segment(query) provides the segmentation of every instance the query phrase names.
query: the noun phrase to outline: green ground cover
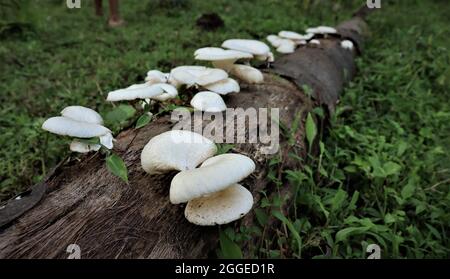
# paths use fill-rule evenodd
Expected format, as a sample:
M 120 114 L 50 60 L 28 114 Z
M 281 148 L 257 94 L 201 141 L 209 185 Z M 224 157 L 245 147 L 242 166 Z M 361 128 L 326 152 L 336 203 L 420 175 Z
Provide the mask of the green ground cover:
M 383 9 L 369 19 L 372 36 L 368 39 L 363 57 L 358 58 L 359 72 L 357 78 L 349 85 L 334 117 L 330 129 L 325 131 L 320 159 L 309 158 L 303 159 L 307 167 L 302 170 L 282 170 L 281 177 L 276 173 L 277 159 L 273 161 L 273 182 L 277 184 L 287 181 L 296 195 L 289 205 L 290 211 L 282 213 L 277 209 L 283 206 L 283 198 L 266 199 L 257 205 L 258 225 L 251 228 L 222 228 L 219 257 L 239 257 L 243 248 L 253 257 L 318 257 L 325 254 L 331 257 L 352 258 L 367 257 L 366 246 L 372 243 L 380 245 L 383 257 L 449 258 L 450 190 L 450 112 L 449 21 L 450 5 L 445 1 L 425 1 L 383 1 Z M 193 52 L 199 47 L 219 44 L 227 38 L 240 37 L 261 39 L 282 29 L 300 31 L 311 25 L 333 25 L 347 18 L 363 1 L 283 1 L 279 0 L 235 1 L 170 0 L 165 6 L 154 1 L 123 1 L 121 11 L 128 24 L 124 28 L 111 29 L 106 26 L 106 18 L 95 18 L 91 4 L 83 4 L 82 9 L 68 10 L 62 1 L 1 1 L 2 5 L 18 2 L 20 8 L 2 7 L 0 30 L 0 201 L 18 193 L 41 179 L 44 174 L 69 152 L 64 140 L 39 129 L 45 118 L 58 114 L 64 106 L 77 104 L 94 108 L 104 116 L 114 108 L 104 101 L 108 91 L 142 81 L 147 70 L 154 68 L 167 71 L 176 66 L 194 63 Z M 223 19 L 226 26 L 214 32 L 205 32 L 196 27 L 195 20 L 204 12 L 217 12 Z M 250 237 L 262 240 L 254 247 L 241 247 L 244 240 Z M 267 224 L 274 217 L 281 221 L 280 228 L 267 228 Z M 112 123 L 117 131 L 121 125 Z

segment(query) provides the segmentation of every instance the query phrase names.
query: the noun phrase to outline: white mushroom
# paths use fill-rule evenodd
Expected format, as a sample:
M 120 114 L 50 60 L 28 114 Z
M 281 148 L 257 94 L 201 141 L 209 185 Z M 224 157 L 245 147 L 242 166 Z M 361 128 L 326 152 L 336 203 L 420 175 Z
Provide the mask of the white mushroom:
M 302 35 L 304 36 L 304 40 L 308 41 L 312 39 L 315 35 L 314 33 L 307 33 L 306 35 Z
M 45 121 L 42 126 L 42 129 L 59 135 L 75 137 L 76 138 L 100 138 L 100 144 L 93 144 L 85 143 L 75 138 L 70 145 L 70 150 L 75 152 L 84 153 L 92 151 L 98 151 L 102 145 L 109 149 L 113 149 L 113 136 L 110 130 L 103 126 L 103 119 L 98 113 L 91 109 L 80 106 L 69 106 L 62 110 L 62 117 L 53 117 Z
M 147 77 L 146 75 L 145 81 L 149 83 L 150 84 L 162 83 L 166 83 L 168 79 L 168 75 L 157 70 L 151 70 L 147 72 Z
M 294 42 L 294 41 L 287 39 L 282 39 L 281 43 L 277 49 L 278 52 L 281 53 L 292 53 L 295 51 L 296 45 Z
M 306 42 L 314 37 L 314 35 L 313 33 L 309 33 L 305 35 L 300 34 L 295 32 L 289 31 L 280 31 L 279 34 L 279 38 L 284 39 L 288 39 L 294 42 L 296 46 L 297 45 L 302 45 L 306 44 Z
M 108 133 L 104 135 L 99 137 L 100 143 L 100 144 L 108 149 L 112 149 L 113 147 L 113 143 L 114 139 L 112 134 L 110 133 Z
M 64 136 L 69 136 L 79 138 L 90 138 L 99 137 L 112 132 L 105 127 L 98 124 L 77 121 L 69 118 L 63 117 L 53 117 L 43 122 L 42 129 L 43 129 L 52 133 Z
M 273 35 L 269 35 L 265 38 L 269 41 L 273 47 L 278 48 L 281 44 L 283 39 L 276 35 L 275 35 L 271 34 Z
M 96 144 L 89 144 L 85 143 L 75 140 L 73 140 L 70 145 L 70 150 L 73 152 L 84 153 L 88 153 L 92 151 L 96 151 L 100 150 L 101 146 L 102 145 Z
M 95 111 L 89 108 L 84 107 L 80 106 L 71 106 L 64 108 L 61 112 L 61 116 L 69 118 L 77 121 L 84 122 L 101 125 L 103 124 L 103 120 L 101 116 Z
M 229 71 L 232 66 L 237 60 L 242 59 L 249 59 L 253 58 L 253 55 L 249 53 L 235 50 L 226 50 L 221 48 L 213 47 L 202 48 L 197 50 L 194 54 L 196 60 L 207 61 L 211 61 L 214 67 L 222 69 Z
M 354 49 L 354 45 L 352 41 L 348 40 L 343 40 L 340 45 L 341 45 L 341 47 L 348 50 L 352 50 Z
M 203 197 L 189 201 L 185 209 L 185 216 L 188 221 L 194 224 L 204 226 L 209 226 L 225 224 L 232 222 L 240 218 L 249 212 L 253 205 L 253 196 L 248 190 L 239 184 L 235 184 L 221 191 L 213 194 L 209 196 Z
M 310 44 L 320 45 L 321 44 L 319 40 L 315 39 L 314 39 L 310 41 Z
M 173 78 L 171 74 L 169 74 L 168 77 L 168 84 L 169 84 L 175 87 L 176 88 L 178 88 L 182 86 L 183 84 L 175 79 Z
M 250 53 L 254 55 L 263 56 L 267 56 L 270 51 L 270 48 L 264 43 L 260 41 L 255 40 L 243 39 L 231 39 L 224 42 L 223 41 L 222 47 L 225 48 Z
M 264 77 L 262 73 L 262 72 L 257 69 L 250 66 L 246 65 L 235 64 L 232 68 L 231 70 L 231 74 L 236 77 L 245 82 L 252 84 L 256 84 L 261 83 L 264 81 Z
M 141 164 L 143 169 L 148 173 L 153 174 L 166 172 L 172 170 L 184 171 L 193 169 L 203 161 L 212 156 L 217 152 L 217 148 L 213 142 L 199 134 L 190 131 L 178 130 L 172 130 L 153 137 L 146 145 L 141 154 Z
M 190 103 L 193 107 L 197 110 L 208 112 L 221 112 L 226 110 L 226 105 L 222 98 L 219 94 L 213 92 L 207 91 L 203 91 L 196 94 L 195 95 L 192 99 Z
M 178 94 L 178 92 L 175 86 L 171 85 L 172 84 L 158 83 L 160 84 L 156 84 L 163 90 L 164 93 L 163 94 L 150 98 L 159 101 L 165 101 L 169 99 L 175 98 Z
M 208 90 L 219 94 L 224 95 L 235 92 L 240 92 L 240 87 L 238 83 L 238 82 L 233 79 L 229 78 L 222 80 L 215 83 L 209 84 L 204 86 L 204 88 Z
M 177 83 L 181 84 L 185 84 L 189 87 L 196 85 L 204 86 L 205 85 L 214 83 L 228 78 L 228 74 L 222 69 L 209 68 L 201 66 L 182 66 L 172 69 L 170 76 L 170 78 L 176 80 Z
M 242 180 L 249 175 L 255 170 L 255 163 L 249 158 L 243 155 L 237 154 L 223 154 L 208 159 L 198 168 L 180 172 L 172 179 L 170 190 L 170 201 L 174 204 L 184 203 L 199 198 L 224 190 Z
M 140 99 L 153 98 L 160 95 L 164 93 L 164 91 L 160 84 L 151 84 L 146 83 L 142 84 L 136 84 L 124 89 L 115 90 L 108 93 L 107 100 L 112 102 L 116 101 L 131 100 Z
M 305 40 L 305 37 L 302 35 L 298 33 L 291 31 L 280 31 L 278 34 L 278 36 L 285 39 L 296 40 Z
M 326 26 L 317 26 L 319 27 L 309 28 L 305 31 L 308 33 L 315 34 L 321 34 L 325 35 L 329 34 L 333 34 L 337 33 L 337 30 L 335 28 Z
M 271 52 L 269 52 L 267 58 L 267 62 L 270 62 L 271 63 L 275 61 L 274 54 Z

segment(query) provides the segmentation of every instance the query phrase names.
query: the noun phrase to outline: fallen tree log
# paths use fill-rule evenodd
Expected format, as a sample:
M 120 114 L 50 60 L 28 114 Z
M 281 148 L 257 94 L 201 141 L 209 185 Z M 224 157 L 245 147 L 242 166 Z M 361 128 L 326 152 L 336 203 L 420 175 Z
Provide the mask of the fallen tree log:
M 184 217 L 184 206 L 169 204 L 169 185 L 175 173 L 150 176 L 141 169 L 140 154 L 145 144 L 153 137 L 172 128 L 174 123 L 170 121 L 170 116 L 162 116 L 140 130 L 130 129 L 118 134 L 115 150 L 124 159 L 129 171 L 130 183 L 126 184 L 109 173 L 100 154 L 84 156 L 81 161 L 70 160 L 61 164 L 41 183 L 33 187 L 18 200 L 12 200 L 0 209 L 0 258 L 67 258 L 66 248 L 71 244 L 80 245 L 82 258 L 202 258 L 211 256 L 217 246 L 218 227 L 201 227 L 190 224 Z M 321 46 L 303 46 L 294 53 L 280 57 L 273 65 L 273 69 L 266 70 L 264 83 L 257 85 L 242 85 L 240 93 L 226 96 L 225 100 L 229 108 L 280 108 L 280 122 L 290 124 L 299 116 L 303 120 L 315 105 L 325 105 L 332 112 L 344 86 L 355 74 L 354 58 L 362 48 L 362 37 L 365 26 L 363 18 L 364 13 L 360 13 L 350 20 L 338 26 L 339 35 L 320 39 Z M 271 157 L 261 155 L 259 144 L 241 143 L 234 146 L 233 152 L 244 154 L 252 158 L 257 164 L 256 172 L 242 182 L 255 196 L 255 202 L 259 200 L 261 191 L 272 192 L 267 176 L 267 162 Z M 301 152 L 306 153 L 303 121 L 301 121 L 296 136 L 296 145 Z M 356 46 L 353 51 L 343 49 L 339 44 L 343 38 L 352 40 Z M 305 84 L 312 88 L 316 103 L 306 96 L 302 89 Z M 245 224 L 251 223 L 254 217 L 250 212 L 241 222 Z M 286 152 L 286 139 L 282 138 L 280 153 Z M 286 166 L 299 167 L 297 162 L 285 161 Z

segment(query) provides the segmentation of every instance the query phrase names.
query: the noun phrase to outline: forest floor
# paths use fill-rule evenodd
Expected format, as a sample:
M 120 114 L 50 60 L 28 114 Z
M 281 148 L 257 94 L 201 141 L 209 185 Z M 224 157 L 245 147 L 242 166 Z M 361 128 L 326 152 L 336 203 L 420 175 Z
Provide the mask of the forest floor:
M 426 1 L 382 1 L 382 8 L 369 19 L 371 34 L 363 54 L 357 61 L 359 71 L 356 79 L 347 88 L 323 138 L 320 159 L 307 158 L 305 170 L 282 170 L 295 193 L 294 210 L 285 216 L 275 209 L 283 204 L 283 199 L 264 200 L 255 207 L 259 224 L 253 228 L 241 228 L 237 231 L 227 228 L 222 230 L 219 256 L 239 258 L 241 241 L 250 237 L 262 238 L 261 246 L 248 248 L 254 257 L 307 257 L 367 258 L 366 247 L 370 244 L 380 245 L 382 258 L 448 258 L 450 254 L 450 101 L 450 35 L 450 6 L 447 1 L 430 0 Z M 260 0 L 256 1 L 202 0 L 172 0 L 163 5 L 155 1 L 122 1 L 121 11 L 128 24 L 120 28 L 107 28 L 107 18 L 95 17 L 92 5 L 82 2 L 82 8 L 70 10 L 60 1 L 19 1 L 21 9 L 3 10 L 0 28 L 0 201 L 13 196 L 42 179 L 46 172 L 68 154 L 67 141 L 42 131 L 40 127 L 46 118 L 57 115 L 65 106 L 78 104 L 95 109 L 103 115 L 110 113 L 114 108 L 104 100 L 108 91 L 143 81 L 146 72 L 151 69 L 167 71 L 176 66 L 194 63 L 193 52 L 202 46 L 217 46 L 226 39 L 239 37 L 262 39 L 281 30 L 292 30 L 301 33 L 309 26 L 324 25 L 333 26 L 349 17 L 364 1 L 336 1 L 332 4 L 321 1 L 294 1 Z M 224 27 L 214 31 L 204 31 L 196 25 L 196 19 L 208 12 L 216 12 L 224 21 Z M 279 218 L 282 224 L 271 239 L 264 239 L 263 233 L 270 218 Z M 110 123 L 117 132 L 121 127 L 116 123 Z M 276 159 L 271 166 L 276 170 Z

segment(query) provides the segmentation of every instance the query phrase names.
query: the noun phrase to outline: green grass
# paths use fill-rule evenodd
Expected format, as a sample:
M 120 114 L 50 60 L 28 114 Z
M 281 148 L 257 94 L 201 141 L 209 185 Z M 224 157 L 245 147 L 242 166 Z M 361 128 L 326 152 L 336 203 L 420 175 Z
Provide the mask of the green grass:
M 368 42 L 363 56 L 358 61 L 359 72 L 357 78 L 349 85 L 333 118 L 331 128 L 327 131 L 320 157 L 300 159 L 307 166 L 302 170 L 283 170 L 280 181 L 278 170 L 279 160 L 274 160 L 271 177 L 275 185 L 282 187 L 288 184 L 295 198 L 287 204 L 283 196 L 262 200 L 257 211 L 259 224 L 250 228 L 241 227 L 238 234 L 228 228 L 224 232 L 238 244 L 249 239 L 259 239 L 259 245 L 247 247 L 253 257 L 283 258 L 287 257 L 324 258 L 366 258 L 371 254 L 366 252 L 367 245 L 374 244 L 380 245 L 382 258 L 450 258 L 450 161 L 449 150 L 450 142 L 449 61 L 449 18 L 450 7 L 443 2 L 412 1 L 396 5 L 369 19 L 373 36 Z M 274 217 L 282 222 L 279 227 L 268 226 Z M 288 207 L 288 212 L 280 213 L 280 209 Z
M 108 91 L 126 86 L 143 80 L 147 71 L 154 68 L 167 71 L 176 66 L 194 63 L 193 52 L 202 46 L 217 45 L 230 37 L 264 38 L 267 34 L 277 32 L 282 28 L 301 30 L 312 24 L 325 23 L 333 25 L 341 19 L 346 18 L 356 6 L 343 1 L 342 13 L 337 17 L 328 4 L 319 11 L 311 4 L 280 0 L 262 0 L 256 7 L 253 1 L 236 1 L 170 0 L 166 5 L 158 5 L 159 0 L 145 1 L 121 1 L 121 12 L 128 24 L 123 28 L 111 29 L 106 26 L 107 18 L 96 18 L 91 1 L 82 1 L 82 8 L 70 10 L 65 5 L 65 1 L 53 0 L 49 1 L 3 0 L 7 3 L 19 2 L 21 9 L 4 9 L 0 23 L 0 58 L 2 62 L 0 66 L 0 146 L 0 200 L 19 192 L 40 180 L 45 173 L 68 153 L 66 141 L 59 137 L 44 132 L 39 128 L 46 118 L 57 115 L 65 106 L 78 104 L 96 109 L 104 116 L 113 108 L 105 100 Z M 218 12 L 225 22 L 225 27 L 215 32 L 205 32 L 196 27 L 195 20 L 204 13 Z M 20 23 L 22 32 L 12 32 L 4 26 L 9 22 Z M 175 9 L 169 4 L 188 3 L 183 8 Z M 107 15 L 107 4 L 104 0 L 104 10 Z
M 306 166 L 303 170 L 283 170 L 280 181 L 276 172 L 279 160 L 273 159 L 271 176 L 275 185 L 289 185 L 296 197 L 288 204 L 289 212 L 278 210 L 286 207 L 283 198 L 265 199 L 255 208 L 258 218 L 258 226 L 234 230 L 228 227 L 221 234 L 220 256 L 241 256 L 240 245 L 249 237 L 257 240 L 258 245 L 244 248 L 253 257 L 321 257 L 329 249 L 328 256 L 344 258 L 366 258 L 366 245 L 375 243 L 381 246 L 383 258 L 449 258 L 450 159 L 448 150 L 450 130 L 449 86 L 450 82 L 449 53 L 449 7 L 445 1 L 383 1 L 382 11 L 370 19 L 371 37 L 368 41 L 364 54 L 358 61 L 359 74 L 345 92 L 329 130 L 319 131 L 318 135 L 325 134 L 321 156 L 301 159 Z M 105 18 L 96 18 L 89 1 L 83 1 L 81 10 L 69 10 L 59 1 L 22 1 L 22 10 L 3 15 L 0 27 L 0 151 L 0 200 L 18 193 L 41 179 L 44 174 L 69 152 L 65 140 L 41 131 L 40 126 L 47 117 L 59 114 L 65 106 L 77 104 L 97 109 L 104 116 L 114 108 L 104 101 L 108 91 L 142 81 L 147 70 L 155 68 L 166 71 L 175 66 L 194 63 L 193 52 L 199 47 L 218 44 L 230 37 L 263 38 L 282 29 L 302 30 L 311 25 L 333 25 L 349 16 L 362 1 L 336 1 L 315 6 L 316 1 L 260 0 L 256 1 L 192 0 L 180 10 L 157 5 L 155 1 L 123 1 L 121 11 L 128 24 L 124 28 L 108 29 Z M 215 32 L 204 32 L 195 26 L 195 20 L 205 12 L 217 12 L 225 20 L 225 27 Z M 267 227 L 267 222 L 276 218 L 282 223 L 280 227 Z

